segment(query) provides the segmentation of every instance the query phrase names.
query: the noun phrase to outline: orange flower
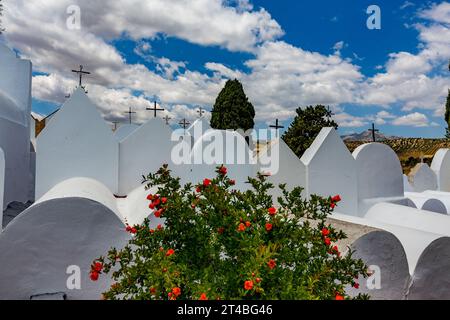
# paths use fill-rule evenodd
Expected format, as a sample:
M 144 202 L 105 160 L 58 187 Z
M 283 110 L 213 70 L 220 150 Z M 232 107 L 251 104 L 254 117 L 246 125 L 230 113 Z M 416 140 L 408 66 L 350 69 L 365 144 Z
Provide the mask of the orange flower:
M 245 223 L 246 227 L 250 227 L 251 225 L 250 221 L 246 221 Z
M 156 289 L 153 287 L 150 288 L 150 293 L 153 294 L 157 293 L 156 292 Z
M 272 207 L 268 209 L 269 215 L 273 216 L 277 213 L 277 209 L 274 207 Z
M 338 293 L 336 293 L 335 298 L 335 300 L 345 300 L 343 296 Z
M 199 299 L 200 300 L 208 300 L 208 299 L 205 293 L 202 293 Z
M 273 227 L 274 226 L 270 223 L 266 223 L 265 227 L 266 231 L 271 231 Z
M 176 252 L 172 249 L 170 249 L 166 252 L 166 256 L 170 256 L 174 254 Z
M 240 223 L 238 227 L 238 231 L 241 232 L 245 231 L 246 230 L 246 226 L 242 223 Z
M 181 295 L 181 289 L 178 287 L 176 287 L 172 289 L 172 293 L 176 296 L 177 296 L 177 297 Z
M 253 288 L 253 281 L 249 280 L 248 280 L 246 281 L 245 281 L 244 285 L 244 289 L 247 290 L 252 290 Z
M 276 267 L 276 263 L 275 260 L 271 259 L 268 263 L 268 267 L 271 269 L 274 269 Z

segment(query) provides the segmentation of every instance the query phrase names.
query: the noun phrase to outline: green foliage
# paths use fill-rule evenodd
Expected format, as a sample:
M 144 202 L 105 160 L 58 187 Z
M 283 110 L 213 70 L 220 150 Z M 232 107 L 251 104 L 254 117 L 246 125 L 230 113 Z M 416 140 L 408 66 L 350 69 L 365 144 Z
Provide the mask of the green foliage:
M 447 124 L 446 134 L 446 138 L 449 139 L 450 139 L 450 91 L 449 89 L 446 102 L 445 111 L 445 120 Z
M 212 128 L 217 129 L 234 129 L 232 130 L 242 129 L 245 131 L 254 128 L 254 123 L 255 111 L 253 105 L 249 102 L 242 85 L 237 79 L 233 80 L 228 80 L 225 85 L 225 86 L 219 94 L 214 105 L 210 124 Z
M 280 206 L 276 209 L 268 192 L 273 187 L 261 173 L 255 178 L 248 178 L 252 189 L 245 192 L 233 190 L 234 181 L 227 176 L 225 167 L 218 168 L 216 178 L 204 181 L 195 187 L 190 184 L 181 187 L 179 178 L 173 178 L 165 165 L 155 174 L 150 174 L 145 181 L 148 187 L 158 186 L 158 195 L 149 195 L 150 206 L 155 208 L 155 215 L 165 218 L 165 226 L 151 230 L 147 219 L 142 225 L 126 228 L 134 236 L 123 250 L 111 249 L 106 257 L 101 257 L 92 264 L 91 279 L 96 280 L 99 274 L 110 274 L 115 282 L 104 295 L 105 299 L 231 299 L 337 299 L 350 298 L 345 295 L 344 288 L 349 285 L 358 286 L 355 282 L 359 275 L 367 276 L 367 268 L 363 262 L 352 258 L 352 251 L 342 257 L 334 243 L 345 238 L 345 234 L 327 224 L 326 219 L 340 200 L 339 196 L 327 198 L 312 196 L 309 202 L 301 197 L 302 188 L 296 188 L 289 193 L 282 184 L 283 197 L 278 198 Z M 357 298 L 368 298 L 360 294 Z
M 329 109 L 322 105 L 317 105 L 315 106 L 309 106 L 303 109 L 298 107 L 296 111 L 297 115 L 286 132 L 284 134 L 282 138 L 286 143 L 295 153 L 300 158 L 303 154 L 310 146 L 323 127 L 334 127 L 336 130 L 338 127 L 337 123 L 331 119 L 332 114 Z

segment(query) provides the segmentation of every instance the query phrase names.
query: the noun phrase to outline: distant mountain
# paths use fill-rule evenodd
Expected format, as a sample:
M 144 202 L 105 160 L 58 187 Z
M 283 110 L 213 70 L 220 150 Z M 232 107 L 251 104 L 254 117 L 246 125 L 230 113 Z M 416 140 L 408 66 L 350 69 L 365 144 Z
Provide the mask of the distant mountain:
M 372 141 L 372 133 L 369 129 L 365 131 L 360 133 L 355 133 L 341 136 L 341 138 L 345 141 Z M 391 140 L 395 139 L 399 139 L 399 137 L 393 136 L 387 136 L 379 132 L 376 132 L 376 140 L 379 141 Z

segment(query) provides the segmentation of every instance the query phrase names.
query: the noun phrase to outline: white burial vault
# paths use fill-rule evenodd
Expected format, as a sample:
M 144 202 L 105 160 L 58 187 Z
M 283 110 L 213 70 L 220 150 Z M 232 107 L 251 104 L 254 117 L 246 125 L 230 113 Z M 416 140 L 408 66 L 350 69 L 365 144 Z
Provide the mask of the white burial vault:
M 408 179 L 415 192 L 422 192 L 428 190 L 437 190 L 438 186 L 437 177 L 436 173 L 425 163 L 418 163 L 411 171 L 408 177 Z
M 326 197 L 336 195 L 340 195 L 342 200 L 336 209 L 339 212 L 354 215 L 358 214 L 357 200 L 358 198 L 356 164 L 351 154 L 334 128 L 323 128 L 310 147 L 305 152 L 301 159 L 306 167 L 306 189 L 307 195 L 315 194 Z
M 67 179 L 77 177 L 93 178 L 103 184 L 114 194 L 118 193 L 119 155 L 119 146 L 110 129 L 95 107 L 86 95 L 83 89 L 77 89 L 62 107 L 38 137 L 37 141 L 39 148 L 36 159 L 36 199 L 38 199 L 54 186 Z
M 435 172 L 437 176 L 438 188 L 441 191 L 450 192 L 450 149 L 439 149 L 436 153 L 434 157 L 431 165 L 431 169 Z
M 0 44 L 0 147 L 3 149 L 5 158 L 5 176 L 4 199 L 2 210 L 6 208 L 9 203 L 16 201 L 24 203 L 30 200 L 29 190 L 30 176 L 30 123 L 31 101 L 31 77 L 32 67 L 30 61 L 19 59 L 14 52 L 7 48 L 4 44 Z

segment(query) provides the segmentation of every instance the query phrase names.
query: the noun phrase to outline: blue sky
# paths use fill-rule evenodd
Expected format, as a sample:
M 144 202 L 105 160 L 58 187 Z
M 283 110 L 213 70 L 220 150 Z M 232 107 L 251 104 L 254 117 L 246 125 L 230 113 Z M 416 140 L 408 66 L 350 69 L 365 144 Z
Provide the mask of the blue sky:
M 174 119 L 186 118 L 194 120 L 197 104 L 210 109 L 218 92 L 226 79 L 235 76 L 241 80 L 256 110 L 258 127 L 264 127 L 277 117 L 287 126 L 293 119 L 295 107 L 318 103 L 329 104 L 335 111 L 341 133 L 365 131 L 374 121 L 385 134 L 405 136 L 443 137 L 445 122 L 441 119 L 446 89 L 450 84 L 450 73 L 444 70 L 450 54 L 446 47 L 450 46 L 450 4 L 444 0 L 435 2 L 394 0 L 294 1 L 242 0 L 238 1 L 198 0 L 191 3 L 204 13 L 197 17 L 177 0 L 163 3 L 168 12 L 155 10 L 160 0 L 147 0 L 150 10 L 147 16 L 135 16 L 137 11 L 125 6 L 121 13 L 111 4 L 106 5 L 118 21 L 125 21 L 122 26 L 103 24 L 94 15 L 99 8 L 84 0 L 76 1 L 81 9 L 82 30 L 74 34 L 65 27 L 64 3 L 49 0 L 48 7 L 42 8 L 42 25 L 46 15 L 60 13 L 60 20 L 53 21 L 54 32 L 35 37 L 32 48 L 23 30 L 19 30 L 20 21 L 29 20 L 26 1 L 18 1 L 10 4 L 10 12 L 18 12 L 5 20 L 10 26 L 5 40 L 21 54 L 33 60 L 35 68 L 33 98 L 33 110 L 43 114 L 49 113 L 64 102 L 64 91 L 70 92 L 76 79 L 67 71 L 81 63 L 86 64 L 94 74 L 87 81 L 91 96 L 107 120 L 125 120 L 123 112 L 130 106 L 143 109 L 147 100 L 157 99 Z M 370 30 L 366 27 L 367 7 L 375 3 L 381 8 L 381 30 Z M 97 50 L 77 41 L 71 41 L 67 47 L 59 47 L 58 39 L 89 37 L 98 42 Z M 149 115 L 141 112 L 135 121 L 143 122 Z M 33 21 L 38 28 L 39 15 L 34 11 Z M 38 37 L 49 37 L 52 41 Z M 141 25 L 136 20 L 142 18 Z

